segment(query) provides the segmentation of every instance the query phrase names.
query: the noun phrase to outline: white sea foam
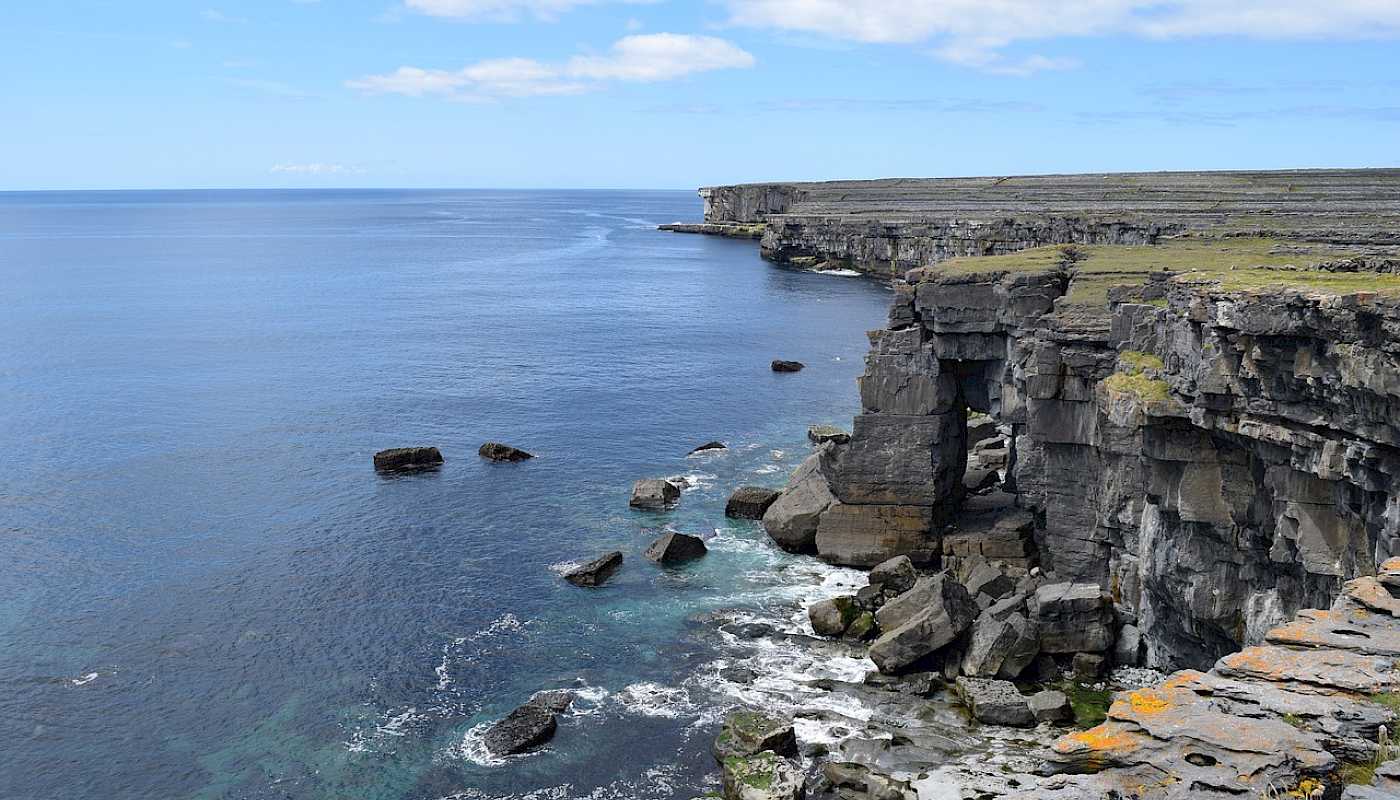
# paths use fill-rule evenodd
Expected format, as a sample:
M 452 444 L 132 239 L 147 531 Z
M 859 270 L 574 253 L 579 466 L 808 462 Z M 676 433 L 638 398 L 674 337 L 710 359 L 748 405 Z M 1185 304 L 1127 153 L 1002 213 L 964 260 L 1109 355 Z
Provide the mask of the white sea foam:
M 466 732 L 455 750 L 455 754 L 471 762 L 481 766 L 500 766 L 506 764 L 508 759 L 494 754 L 487 748 L 484 742 L 484 735 L 492 726 L 494 722 L 484 722 L 472 727 Z
M 416 707 L 411 707 L 396 713 L 392 712 L 387 713 L 382 720 L 369 729 L 363 728 L 353 732 L 349 741 L 345 742 L 346 750 L 353 753 L 373 752 L 388 739 L 401 738 L 411 734 L 414 724 L 426 718 Z
M 92 682 L 99 677 L 99 673 L 95 672 L 90 672 L 78 678 L 70 679 L 73 686 L 82 686 Z
M 753 474 L 770 474 L 778 472 L 783 468 L 776 464 L 769 464 L 758 467 L 752 470 Z
M 820 269 L 814 268 L 803 270 L 810 273 L 833 276 L 850 277 L 857 277 L 864 273 L 850 269 Z
M 643 682 L 629 685 L 614 695 L 614 700 L 622 705 L 629 712 L 651 717 L 677 718 L 697 709 L 685 688 L 669 687 L 650 682 Z

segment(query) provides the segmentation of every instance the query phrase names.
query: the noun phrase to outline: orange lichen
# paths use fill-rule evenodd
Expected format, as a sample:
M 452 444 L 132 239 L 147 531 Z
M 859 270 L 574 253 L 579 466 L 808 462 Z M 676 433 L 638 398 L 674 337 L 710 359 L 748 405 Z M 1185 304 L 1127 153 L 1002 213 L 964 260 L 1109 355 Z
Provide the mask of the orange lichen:
M 1115 751 L 1131 749 L 1137 746 L 1136 739 L 1119 728 L 1105 725 L 1100 725 L 1093 728 L 1067 735 L 1056 742 L 1054 747 L 1057 752 L 1065 753 L 1081 747 L 1096 751 Z M 1071 743 L 1078 746 L 1071 748 Z
M 1159 713 L 1167 709 L 1170 704 L 1169 700 L 1160 693 L 1149 688 L 1129 692 L 1128 698 L 1133 711 L 1139 714 L 1152 714 Z

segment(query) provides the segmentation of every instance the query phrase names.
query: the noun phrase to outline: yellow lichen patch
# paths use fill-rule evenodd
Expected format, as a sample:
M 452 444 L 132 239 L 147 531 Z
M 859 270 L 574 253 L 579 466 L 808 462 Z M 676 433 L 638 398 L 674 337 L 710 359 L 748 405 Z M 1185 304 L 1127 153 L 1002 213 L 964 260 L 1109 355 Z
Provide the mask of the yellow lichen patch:
M 1182 670 L 1170 676 L 1160 684 L 1162 689 L 1175 689 L 1184 688 L 1195 683 L 1204 677 L 1204 673 L 1196 670 Z
M 1134 712 L 1141 714 L 1155 714 L 1166 710 L 1170 704 L 1168 698 L 1158 691 L 1150 688 L 1132 691 L 1128 695 L 1128 700 Z
M 1104 724 L 1090 729 L 1067 735 L 1056 741 L 1054 748 L 1058 753 L 1069 754 L 1081 749 L 1086 749 L 1097 752 L 1119 752 L 1134 749 L 1138 743 L 1136 739 L 1124 731 L 1121 727 Z

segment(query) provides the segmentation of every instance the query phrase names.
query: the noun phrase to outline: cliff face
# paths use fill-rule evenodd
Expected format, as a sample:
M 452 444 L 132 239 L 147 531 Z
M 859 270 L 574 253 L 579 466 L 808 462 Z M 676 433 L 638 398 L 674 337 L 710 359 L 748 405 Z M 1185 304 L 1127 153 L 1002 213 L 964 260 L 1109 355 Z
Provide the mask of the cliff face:
M 1114 293 L 1130 295 L 1101 306 L 1075 303 L 1078 279 L 1072 272 L 940 274 L 936 268 L 915 273 L 901 290 L 889 330 L 879 333 L 863 386 L 909 385 L 909 369 L 892 368 L 888 351 L 923 354 L 922 371 L 944 376 L 948 410 L 940 419 L 962 417 L 964 407 L 990 413 L 1010 429 L 1011 467 L 1006 486 L 1035 517 L 1040 563 L 1058 579 L 1098 582 L 1140 622 L 1152 667 L 1201 667 L 1251 642 L 1301 608 L 1328 606 L 1344 580 L 1368 573 L 1397 550 L 1400 512 L 1400 300 L 1369 294 L 1337 295 L 1306 290 L 1235 291 L 1163 279 Z M 863 391 L 868 422 L 857 426 L 853 447 L 886 422 L 914 430 L 880 396 Z M 957 470 L 957 430 L 889 455 L 923 464 L 926 447 Z M 896 499 L 932 509 L 956 507 L 957 485 L 930 498 L 907 493 Z M 829 457 L 833 486 L 852 479 L 842 456 Z

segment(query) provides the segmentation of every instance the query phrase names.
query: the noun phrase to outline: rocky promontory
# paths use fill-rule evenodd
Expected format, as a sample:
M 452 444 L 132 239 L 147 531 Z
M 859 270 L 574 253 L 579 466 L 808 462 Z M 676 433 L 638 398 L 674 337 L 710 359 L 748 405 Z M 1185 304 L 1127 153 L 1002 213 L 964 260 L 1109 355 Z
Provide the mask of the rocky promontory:
M 764 225 L 761 250 L 771 260 L 816 259 L 895 278 L 889 326 L 873 333 L 860 388 L 862 409 L 848 436 L 821 441 L 762 519 L 777 545 L 840 565 L 881 569 L 898 556 L 916 572 L 897 593 L 875 578 L 862 594 L 813 608 L 812 625 L 826 635 L 866 641 L 881 672 L 938 671 L 994 724 L 1031 724 L 1063 714 L 1053 690 L 1034 704 L 1011 681 L 1042 683 L 1053 672 L 1091 681 L 1115 666 L 1141 665 L 1174 674 L 1162 684 L 1118 696 L 1101 725 L 1062 738 L 1043 755 L 1041 774 L 977 789 L 977 797 L 1338 797 L 1387 796 L 1395 664 L 1400 648 L 1400 491 L 1400 170 L 1115 175 L 755 185 L 704 189 L 707 223 Z

